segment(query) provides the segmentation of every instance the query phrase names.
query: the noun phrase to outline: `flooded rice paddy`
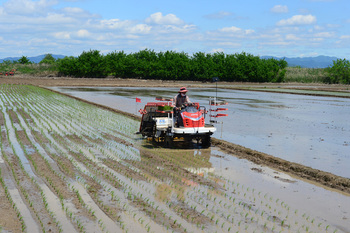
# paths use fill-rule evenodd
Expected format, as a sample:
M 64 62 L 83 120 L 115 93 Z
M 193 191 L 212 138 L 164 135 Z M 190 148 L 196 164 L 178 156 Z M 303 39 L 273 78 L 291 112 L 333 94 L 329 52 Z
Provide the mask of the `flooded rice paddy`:
M 1 153 L 0 160 L 0 231 L 11 232 L 196 232 L 350 232 L 350 204 L 348 196 L 307 183 L 266 167 L 260 166 L 225 153 L 214 147 L 207 149 L 166 149 L 135 134 L 138 129 L 139 122 L 119 114 L 37 87 L 20 85 L 0 85 L 0 94 Z M 90 97 L 112 107 L 131 112 L 136 111 L 143 106 L 136 104 L 134 96 L 127 95 L 128 89 L 120 89 L 115 92 L 120 95 L 103 94 L 104 98 L 99 98 L 100 92 L 87 93 L 86 98 Z M 233 107 L 229 111 L 230 117 L 237 114 L 235 108 L 241 108 L 249 113 L 249 98 L 225 97 Z M 148 95 L 132 94 L 142 99 L 142 103 L 155 100 L 153 94 L 164 96 L 165 93 L 150 91 Z M 228 141 L 234 134 L 226 128 L 232 124 L 224 120 L 222 138 Z M 192 90 L 192 100 L 203 98 L 213 90 L 203 90 L 195 94 Z M 272 104 L 263 102 L 262 106 Z M 221 133 L 215 136 L 221 137 Z
M 193 102 L 198 102 L 208 108 L 209 97 L 217 96 L 228 101 L 228 117 L 217 118 L 223 124 L 217 124 L 218 131 L 212 136 L 287 160 L 325 171 L 344 177 L 350 178 L 350 124 L 348 119 L 350 115 L 350 98 L 342 98 L 314 96 L 272 93 L 249 91 L 243 91 L 219 89 L 217 93 L 215 88 L 208 89 L 190 88 L 188 94 Z M 116 87 L 110 88 L 105 87 L 97 88 L 59 88 L 54 89 L 86 100 L 131 113 L 139 115 L 137 111 L 148 102 L 154 102 L 156 96 L 168 97 L 172 98 L 177 94 L 178 88 L 120 88 Z M 142 103 L 135 103 L 135 97 L 141 98 Z

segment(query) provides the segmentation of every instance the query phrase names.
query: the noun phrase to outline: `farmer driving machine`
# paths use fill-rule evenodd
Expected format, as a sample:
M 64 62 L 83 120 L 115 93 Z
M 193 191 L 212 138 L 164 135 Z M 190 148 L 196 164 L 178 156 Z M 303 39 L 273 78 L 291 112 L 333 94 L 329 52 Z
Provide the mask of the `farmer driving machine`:
M 157 102 L 150 102 L 145 105 L 144 109 L 139 111 L 142 115 L 142 118 L 139 131 L 142 136 L 150 138 L 157 142 L 163 142 L 166 147 L 173 147 L 175 141 L 184 141 L 190 143 L 194 140 L 204 148 L 210 147 L 211 143 L 211 136 L 216 130 L 213 124 L 205 124 L 205 117 L 207 113 L 206 108 L 198 103 L 188 103 L 175 110 L 171 99 L 159 98 L 156 98 Z M 218 101 L 210 101 L 210 104 L 217 105 Z M 209 115 L 212 119 L 213 114 Z M 219 116 L 223 116 L 227 114 L 222 114 Z

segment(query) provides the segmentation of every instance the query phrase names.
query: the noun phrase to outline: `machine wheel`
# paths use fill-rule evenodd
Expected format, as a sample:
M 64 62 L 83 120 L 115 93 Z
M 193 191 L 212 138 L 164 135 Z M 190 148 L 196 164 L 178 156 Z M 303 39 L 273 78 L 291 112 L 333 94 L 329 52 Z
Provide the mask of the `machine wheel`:
M 154 124 L 152 128 L 152 141 L 155 142 L 156 140 L 155 141 L 156 137 L 155 139 L 156 129 L 156 124 Z
M 202 148 L 209 148 L 211 145 L 211 139 L 210 135 L 205 135 L 207 136 L 203 136 L 202 139 Z
M 193 145 L 192 141 L 193 143 L 193 139 L 190 137 L 185 137 L 184 141 L 185 141 L 186 146 L 190 147 L 191 146 Z
M 164 141 L 166 149 L 167 148 L 172 148 L 173 146 L 173 137 L 169 136 L 166 135 Z

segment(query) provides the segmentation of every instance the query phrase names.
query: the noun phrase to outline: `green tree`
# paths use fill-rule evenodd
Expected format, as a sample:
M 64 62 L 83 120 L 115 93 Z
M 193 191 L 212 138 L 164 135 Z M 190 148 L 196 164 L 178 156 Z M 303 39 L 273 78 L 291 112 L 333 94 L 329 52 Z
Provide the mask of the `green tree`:
M 226 55 L 222 52 L 217 52 L 212 55 L 212 60 L 214 64 L 213 65 L 213 77 L 217 77 L 221 80 L 223 79 L 225 72 L 225 65 Z
M 260 57 L 245 53 L 235 54 L 214 53 L 214 54 L 199 52 L 195 53 L 190 57 L 184 52 L 179 53 L 174 51 L 156 52 L 152 50 L 147 49 L 134 53 L 125 55 L 124 51 L 110 53 L 105 56 L 95 50 L 87 52 L 83 52 L 78 58 L 71 57 L 59 60 L 58 65 L 59 74 L 77 77 L 104 77 L 108 75 L 112 75 L 116 77 L 129 78 L 159 79 L 172 80 L 187 80 L 210 81 L 214 77 L 218 77 L 223 81 L 265 82 L 283 82 L 285 76 L 287 64 L 286 60 L 266 59 L 260 59 Z
M 214 65 L 213 59 L 211 54 L 206 54 L 202 52 L 196 52 L 198 53 L 194 53 L 191 61 L 191 65 L 192 77 L 194 80 L 205 81 L 209 81 L 214 75 Z
M 53 54 L 46 54 L 46 56 L 38 63 L 41 64 L 55 64 L 56 60 L 52 55 Z
M 160 79 L 173 80 L 186 80 L 190 78 L 190 69 L 189 58 L 187 54 L 183 52 L 182 53 L 178 53 L 174 51 L 167 51 L 164 53 L 158 53 L 158 65 L 159 69 L 158 74 L 157 74 Z
M 118 52 L 113 52 L 106 55 L 107 70 L 109 74 L 115 76 L 113 77 L 118 77 L 125 78 L 127 75 L 127 68 L 128 70 L 127 61 L 127 55 L 123 52 L 125 51 L 122 51 Z
M 223 73 L 223 77 L 219 80 L 226 81 L 237 81 L 239 76 L 241 76 L 240 74 L 239 65 L 235 54 L 227 54 L 224 61 Z
M 78 58 L 76 62 L 77 62 L 77 71 L 76 75 L 77 77 L 98 78 L 106 77 L 108 74 L 108 69 L 105 57 L 97 50 L 91 50 L 87 52 L 84 51 Z
M 30 64 L 31 63 L 29 59 L 25 56 L 22 56 L 18 61 L 18 63 L 23 64 Z
M 73 57 L 74 56 L 71 56 L 58 60 L 58 71 L 60 76 L 73 76 L 78 77 L 78 65 L 77 58 Z
M 328 76 L 325 80 L 325 82 L 329 83 L 333 83 L 350 84 L 350 64 L 349 60 L 343 59 L 338 59 L 335 61 L 333 61 L 333 66 L 326 69 Z
M 158 59 L 157 53 L 153 50 L 145 49 L 133 54 L 133 56 L 136 62 L 134 72 L 136 76 L 136 77 L 141 78 L 149 79 L 151 78 L 155 78 L 152 74 L 152 72 L 154 76 L 154 69 L 158 68 L 157 67 Z

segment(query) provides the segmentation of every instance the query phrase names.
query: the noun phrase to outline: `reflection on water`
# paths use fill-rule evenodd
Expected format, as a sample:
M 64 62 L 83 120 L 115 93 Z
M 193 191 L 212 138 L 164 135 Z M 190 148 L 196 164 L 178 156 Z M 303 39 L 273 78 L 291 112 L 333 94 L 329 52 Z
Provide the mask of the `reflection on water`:
M 257 165 L 249 161 L 229 155 L 213 147 L 206 149 L 183 149 L 179 150 L 167 149 L 156 147 L 154 151 L 158 151 L 160 156 L 165 156 L 171 161 L 190 172 L 196 174 L 200 177 L 205 177 L 207 181 L 213 181 L 211 185 L 216 184 L 221 184 L 225 189 L 220 191 L 227 191 L 228 180 L 234 181 L 236 187 L 244 187 L 244 198 L 240 199 L 239 191 L 234 194 L 234 198 L 238 200 L 245 201 L 249 199 L 245 192 L 247 190 L 256 190 L 256 193 L 262 193 L 262 196 L 267 193 L 271 194 L 275 197 L 287 202 L 291 207 L 290 213 L 294 213 L 295 209 L 303 213 L 311 213 L 319 219 L 325 219 L 333 224 L 348 230 L 350 226 L 346 219 L 350 218 L 350 213 L 347 211 L 350 207 L 349 197 L 347 196 L 318 187 L 312 184 L 306 183 L 284 174 L 263 166 Z M 186 194 L 192 190 L 203 189 L 203 185 L 210 185 L 209 183 L 202 183 L 197 177 L 187 176 L 181 176 L 181 183 L 175 188 L 172 184 L 176 183 L 176 175 L 171 174 L 162 184 L 161 181 L 156 187 L 156 199 L 160 202 L 171 199 L 172 195 L 185 199 Z M 209 188 L 205 192 L 217 197 L 214 192 Z M 162 171 L 168 164 L 162 164 L 157 169 Z M 258 208 L 264 208 L 259 205 L 260 201 L 256 201 Z M 150 141 L 146 141 L 144 147 L 148 144 L 152 145 Z M 144 157 L 143 159 L 149 159 L 152 163 L 152 158 Z
M 318 169 L 330 172 L 341 176 L 350 178 L 350 124 L 348 120 L 350 113 L 350 99 L 340 98 L 297 95 L 243 91 L 218 89 L 217 96 L 228 101 L 228 117 L 217 118 L 222 124 L 217 125 L 218 131 L 212 136 L 259 151 L 267 153 L 290 161 L 300 163 Z M 81 88 L 66 88 L 61 87 L 53 89 L 84 99 L 134 114 L 148 102 L 154 102 L 157 96 L 172 98 L 177 94 L 178 88 L 123 88 L 119 87 Z M 190 88 L 188 94 L 193 102 L 197 102 L 208 107 L 209 97 L 216 96 L 215 89 Z M 142 103 L 135 103 L 135 97 L 141 98 Z

